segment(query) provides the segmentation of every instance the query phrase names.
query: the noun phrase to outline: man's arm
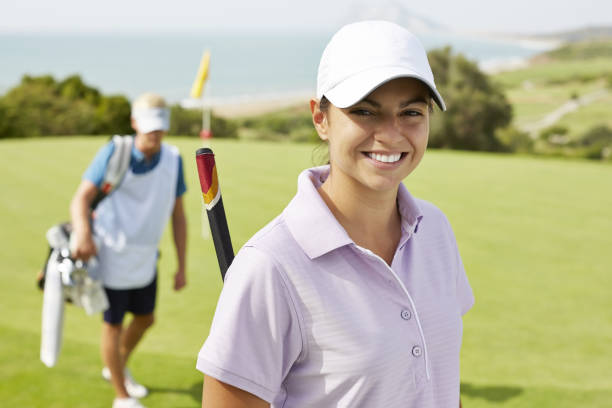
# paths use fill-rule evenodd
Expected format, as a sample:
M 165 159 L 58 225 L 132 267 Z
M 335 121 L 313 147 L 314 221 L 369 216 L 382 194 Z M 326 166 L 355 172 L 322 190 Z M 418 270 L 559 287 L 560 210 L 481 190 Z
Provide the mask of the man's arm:
M 98 192 L 97 186 L 89 180 L 85 179 L 81 183 L 72 199 L 70 206 L 70 212 L 73 230 L 73 234 L 75 235 L 74 246 L 71 250 L 71 254 L 73 258 L 80 259 L 86 261 L 97 253 L 97 250 L 93 240 L 90 219 L 91 205 Z
M 178 264 L 175 276 L 174 290 L 181 290 L 186 284 L 186 278 L 185 274 L 186 264 L 186 251 L 187 231 L 187 227 L 182 200 L 182 195 L 176 198 L 172 214 L 172 221 L 174 244 L 176 249 L 177 261 Z
M 205 375 L 204 380 L 202 403 L 202 408 L 269 408 L 270 404 L 254 395 L 243 390 L 222 382 L 212 377 Z

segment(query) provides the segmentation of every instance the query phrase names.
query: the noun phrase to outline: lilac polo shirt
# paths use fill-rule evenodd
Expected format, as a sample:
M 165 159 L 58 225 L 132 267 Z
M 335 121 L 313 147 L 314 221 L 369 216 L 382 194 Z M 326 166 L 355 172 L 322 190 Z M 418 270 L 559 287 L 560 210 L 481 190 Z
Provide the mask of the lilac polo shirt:
M 271 403 L 272 407 L 381 407 L 456 408 L 459 403 L 459 356 L 462 334 L 462 315 L 470 309 L 474 300 L 457 248 L 451 227 L 442 212 L 430 203 L 413 198 L 402 183 L 399 188 L 398 200 L 402 223 L 402 236 L 390 267 L 377 255 L 356 245 L 337 221 L 316 190 L 329 174 L 329 166 L 307 169 L 299 175 L 297 194 L 282 213 L 254 236 L 239 252 L 227 273 L 209 335 L 198 355 L 197 368 L 205 374 L 254 394 Z

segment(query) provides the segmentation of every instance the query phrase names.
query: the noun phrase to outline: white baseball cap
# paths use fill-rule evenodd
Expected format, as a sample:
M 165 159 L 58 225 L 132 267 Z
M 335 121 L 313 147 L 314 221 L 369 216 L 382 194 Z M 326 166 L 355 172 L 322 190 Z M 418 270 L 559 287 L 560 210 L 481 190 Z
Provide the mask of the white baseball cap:
M 170 112 L 168 108 L 154 107 L 139 108 L 132 109 L 132 117 L 135 121 L 139 132 L 146 133 L 159 130 L 168 131 L 170 123 Z
M 416 36 L 397 24 L 385 21 L 363 21 L 346 25 L 334 35 L 324 50 L 319 67 L 317 85 L 317 98 L 321 99 L 324 95 L 336 107 L 345 108 L 357 103 L 379 86 L 395 78 L 408 77 L 420 80 L 430 88 L 433 98 L 442 111 L 446 110 L 446 106 L 436 87 L 425 49 Z

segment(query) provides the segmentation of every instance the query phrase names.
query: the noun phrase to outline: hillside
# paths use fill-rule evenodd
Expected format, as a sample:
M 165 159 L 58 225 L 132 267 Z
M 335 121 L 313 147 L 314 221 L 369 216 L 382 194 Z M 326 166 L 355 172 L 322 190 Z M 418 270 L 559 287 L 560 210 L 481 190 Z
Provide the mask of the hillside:
M 584 40 L 573 42 L 568 42 L 555 49 L 540 54 L 533 59 L 537 60 L 543 58 L 548 58 L 558 60 L 564 60 L 568 61 L 575 60 L 582 60 L 602 58 L 612 58 L 612 35 L 610 38 L 593 40 Z M 610 69 L 612 72 L 612 67 Z
M 567 43 L 558 48 L 541 54 L 531 59 L 529 65 L 524 68 L 495 75 L 495 80 L 503 86 L 514 111 L 514 126 L 527 133 L 534 142 L 533 149 L 535 153 L 598 159 L 612 159 L 612 81 L 612 40 L 598 40 Z
M 593 26 L 572 30 L 562 31 L 545 34 L 538 34 L 530 35 L 529 37 L 534 39 L 549 40 L 555 40 L 565 42 L 577 42 L 601 40 L 612 40 L 612 26 Z

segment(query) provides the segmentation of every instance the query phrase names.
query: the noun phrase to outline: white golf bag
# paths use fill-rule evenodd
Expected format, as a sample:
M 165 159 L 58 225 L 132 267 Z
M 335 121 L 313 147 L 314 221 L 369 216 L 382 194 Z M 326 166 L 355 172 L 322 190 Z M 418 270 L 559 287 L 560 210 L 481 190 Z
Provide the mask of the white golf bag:
M 79 260 L 73 260 L 70 256 L 70 239 L 62 225 L 55 225 L 47 231 L 47 239 L 52 250 L 47 263 L 44 285 L 42 316 L 42 329 L 40 357 L 42 362 L 49 367 L 53 367 L 56 363 L 61 349 L 64 309 L 66 301 L 84 309 L 89 316 L 107 309 L 109 305 L 101 280 L 87 272 L 87 264 Z M 90 264 L 96 261 L 90 259 Z

